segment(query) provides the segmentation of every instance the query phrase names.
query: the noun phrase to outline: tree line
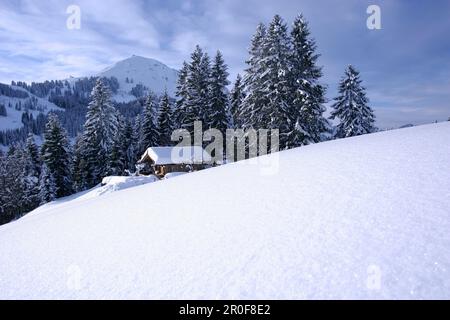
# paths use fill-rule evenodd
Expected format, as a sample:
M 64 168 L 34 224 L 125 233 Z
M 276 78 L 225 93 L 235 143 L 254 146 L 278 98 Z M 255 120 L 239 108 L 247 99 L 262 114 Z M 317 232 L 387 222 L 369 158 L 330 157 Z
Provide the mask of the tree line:
M 322 68 L 316 64 L 319 56 L 315 42 L 311 37 L 308 24 L 301 15 L 295 19 L 290 29 L 280 16 L 276 14 L 268 26 L 259 23 L 252 39 L 246 69 L 243 76 L 238 75 L 232 90 L 228 93 L 227 67 L 219 51 L 211 63 L 208 55 L 198 45 L 192 55 L 189 63 L 185 62 L 179 74 L 176 94 L 177 98 L 174 119 L 177 128 L 183 128 L 192 133 L 194 121 L 202 121 L 205 129 L 215 128 L 224 133 L 227 128 L 257 129 L 278 129 L 280 133 L 280 149 L 288 149 L 322 141 L 330 137 L 341 138 L 373 132 L 377 130 L 374 125 L 375 117 L 372 109 L 368 105 L 368 100 L 358 71 L 352 65 L 347 68 L 339 86 L 339 95 L 331 106 L 333 110 L 330 119 L 338 119 L 339 123 L 335 129 L 325 116 L 326 88 L 320 81 L 322 74 Z

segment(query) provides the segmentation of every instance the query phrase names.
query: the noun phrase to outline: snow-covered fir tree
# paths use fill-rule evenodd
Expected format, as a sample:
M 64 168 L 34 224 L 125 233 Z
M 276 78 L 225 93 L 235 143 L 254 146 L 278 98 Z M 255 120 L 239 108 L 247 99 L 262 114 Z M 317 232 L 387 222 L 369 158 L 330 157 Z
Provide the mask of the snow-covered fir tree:
M 227 66 L 220 51 L 218 50 L 211 68 L 210 87 L 210 103 L 208 113 L 205 117 L 205 128 L 214 128 L 220 131 L 224 134 L 228 128 L 230 123 L 228 112 L 228 106 L 229 102 L 227 88 L 229 84 L 228 77 Z
M 135 155 L 135 147 L 133 141 L 133 128 L 132 124 L 129 120 L 125 120 L 122 126 L 121 143 L 121 147 L 123 159 L 122 159 L 126 176 L 127 174 L 135 171 L 135 164 L 137 159 Z
M 157 129 L 157 107 L 155 103 L 155 98 L 153 94 L 149 94 L 147 98 L 144 106 L 144 110 L 141 119 L 140 136 L 139 147 L 140 145 L 140 150 L 139 154 L 142 155 L 148 147 L 153 147 L 158 146 L 159 135 Z
M 244 93 L 243 88 L 242 78 L 240 74 L 238 74 L 235 82 L 231 91 L 230 98 L 230 113 L 232 125 L 235 129 L 240 127 L 239 111 L 245 97 Z
M 200 63 L 200 67 L 198 76 L 197 81 L 198 79 L 197 85 L 194 86 L 199 98 L 199 106 L 200 116 L 202 121 L 207 128 L 208 124 L 209 115 L 211 112 L 211 105 L 210 101 L 211 97 L 211 60 L 208 53 L 204 52 Z M 202 90 L 197 90 L 203 85 L 207 86 Z
M 44 163 L 41 172 L 39 181 L 40 185 L 39 189 L 40 189 L 38 196 L 40 205 L 50 202 L 56 199 L 57 191 L 57 189 L 54 176 L 48 166 Z
M 44 135 L 44 141 L 41 153 L 43 162 L 44 162 L 53 176 L 56 188 L 56 197 L 63 197 L 71 194 L 73 190 L 72 188 L 71 155 L 70 147 L 66 132 L 62 127 L 57 116 L 51 113 L 48 118 Z
M 36 144 L 33 134 L 29 133 L 26 143 L 25 148 L 26 153 L 29 158 L 31 167 L 28 171 L 37 173 L 37 176 L 39 176 L 42 163 L 40 154 L 38 146 Z
M 184 122 L 183 118 L 184 114 L 185 103 L 187 98 L 187 78 L 189 70 L 188 62 L 184 61 L 181 69 L 179 72 L 177 82 L 176 97 L 177 97 L 173 116 L 173 120 L 174 129 L 179 129 Z
M 141 128 L 142 122 L 142 114 L 138 114 L 134 120 L 133 124 L 132 125 L 133 130 L 132 135 L 133 156 L 134 159 L 138 159 L 142 156 L 140 143 L 142 130 Z
M 35 143 L 34 138 L 32 134 L 30 134 L 27 139 L 25 148 L 23 152 L 21 163 L 22 163 L 24 183 L 24 199 L 22 203 L 22 207 L 25 212 L 30 211 L 37 207 L 39 204 L 39 200 L 38 196 L 39 192 L 39 178 L 41 169 L 40 156 L 38 148 Z
M 79 134 L 76 138 L 74 146 L 73 169 L 73 187 L 76 192 L 82 191 L 88 188 L 87 182 L 86 169 L 86 160 L 84 156 L 83 136 Z
M 81 144 L 81 153 L 85 160 L 85 172 L 83 185 L 88 188 L 94 186 L 99 183 L 104 176 L 106 176 L 109 170 L 108 166 L 111 162 L 109 161 L 114 143 L 114 139 L 116 136 L 118 125 L 116 111 L 110 99 L 110 91 L 101 80 L 98 80 L 91 94 L 91 101 L 89 104 Z M 57 177 L 54 178 L 57 182 Z
M 255 110 L 256 111 L 253 115 L 255 127 L 269 129 L 279 129 L 280 137 L 280 148 L 283 149 L 288 146 L 289 120 L 290 105 L 289 97 L 290 91 L 288 78 L 289 74 L 289 59 L 290 45 L 287 25 L 279 15 L 275 15 L 268 27 L 267 32 L 262 43 L 262 49 L 263 57 L 260 62 L 261 68 L 257 80 L 262 87 L 262 93 L 264 96 L 264 104 Z
M 6 223 L 20 217 L 24 212 L 22 205 L 24 201 L 25 180 L 22 162 L 23 156 L 23 150 L 18 146 L 11 146 L 8 151 L 7 155 L 1 158 L 0 179 L 0 224 Z
M 183 115 L 181 116 L 182 120 L 181 127 L 187 130 L 193 135 L 193 126 L 195 121 L 203 121 L 206 113 L 209 109 L 209 93 L 210 67 L 210 62 L 208 56 L 198 45 L 191 56 L 191 61 L 188 67 L 188 72 L 186 80 L 186 96 L 182 110 Z
M 288 27 L 280 16 L 276 14 L 267 28 L 267 30 L 262 24 L 258 25 L 255 35 L 253 37 L 250 52 L 250 56 L 247 61 L 248 67 L 243 78 L 245 97 L 238 113 L 238 118 L 244 128 L 267 129 L 279 129 L 280 135 L 280 149 L 289 148 L 290 134 L 293 126 L 291 121 L 292 93 L 290 78 L 291 62 L 290 64 L 291 52 L 291 48 L 290 37 L 288 33 Z
M 117 119 L 118 124 L 116 133 L 114 139 L 113 145 L 111 151 L 111 155 L 108 160 L 109 161 L 108 168 L 108 175 L 121 176 L 125 174 L 126 165 L 125 160 L 126 162 L 126 156 L 124 147 L 123 143 L 125 138 L 124 133 L 125 125 L 125 121 L 122 116 L 118 116 Z
M 265 105 L 265 96 L 263 87 L 259 77 L 263 72 L 261 64 L 263 57 L 263 42 L 266 35 L 266 28 L 264 24 L 260 23 L 257 28 L 251 42 L 251 46 L 249 52 L 249 57 L 246 62 L 248 66 L 243 77 L 243 85 L 245 96 L 244 100 L 240 105 L 237 113 L 240 126 L 245 129 L 248 129 L 257 125 L 256 120 L 256 113 Z
M 161 146 L 169 146 L 172 144 L 171 137 L 173 129 L 172 116 L 172 110 L 169 98 L 167 91 L 166 90 L 160 101 L 159 110 L 158 122 L 159 144 Z
M 119 176 L 128 175 L 135 170 L 134 166 L 136 161 L 135 147 L 133 143 L 133 127 L 130 121 L 119 115 L 118 120 L 118 129 L 114 140 L 114 144 L 112 149 L 110 161 L 110 175 L 117 175 Z
M 7 182 L 7 159 L 5 155 L 0 149 L 0 224 L 6 223 L 7 217 L 7 201 L 9 201 L 8 193 L 6 184 Z
M 316 52 L 316 44 L 310 37 L 308 26 L 302 16 L 296 17 L 290 34 L 286 25 L 280 16 L 276 15 L 266 29 L 263 24 L 259 24 L 251 42 L 250 56 L 247 62 L 248 66 L 243 77 L 243 90 L 244 98 L 238 109 L 236 119 L 243 128 L 252 128 L 280 129 L 280 148 L 285 149 L 321 141 L 324 135 L 329 129 L 329 123 L 324 116 L 325 88 L 319 81 L 322 75 L 321 68 L 317 66 L 317 60 L 319 56 Z
M 331 108 L 335 109 L 331 113 L 331 119 L 339 118 L 339 123 L 336 129 L 335 138 L 342 138 L 361 135 L 374 132 L 378 129 L 374 126 L 375 118 L 374 112 L 368 104 L 369 100 L 366 96 L 365 88 L 361 84 L 360 73 L 351 65 L 346 68 L 345 75 L 340 82 L 339 89 L 339 96 L 334 99 L 335 101 Z
M 320 55 L 315 52 L 317 48 L 314 40 L 310 38 L 310 32 L 307 23 L 301 14 L 294 21 L 291 33 L 291 50 L 289 58 L 290 68 L 289 76 L 290 98 L 290 126 L 287 142 L 289 148 L 320 142 L 323 138 L 323 134 L 329 130 L 329 124 L 327 120 L 323 115 L 326 109 L 323 104 L 325 103 L 325 87 L 319 83 L 322 73 L 321 67 L 317 66 L 317 60 Z

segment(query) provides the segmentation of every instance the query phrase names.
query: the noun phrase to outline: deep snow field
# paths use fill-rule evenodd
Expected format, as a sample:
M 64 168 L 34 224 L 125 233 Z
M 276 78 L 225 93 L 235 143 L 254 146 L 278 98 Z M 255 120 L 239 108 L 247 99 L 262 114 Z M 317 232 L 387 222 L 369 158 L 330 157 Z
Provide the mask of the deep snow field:
M 252 163 L 248 161 L 236 163 L 96 196 L 77 195 L 46 205 L 17 221 L 0 227 L 0 299 L 97 298 L 177 299 L 328 299 L 336 298 L 377 299 L 389 298 L 400 299 L 442 298 L 450 299 L 450 122 L 379 133 L 317 144 L 260 158 Z

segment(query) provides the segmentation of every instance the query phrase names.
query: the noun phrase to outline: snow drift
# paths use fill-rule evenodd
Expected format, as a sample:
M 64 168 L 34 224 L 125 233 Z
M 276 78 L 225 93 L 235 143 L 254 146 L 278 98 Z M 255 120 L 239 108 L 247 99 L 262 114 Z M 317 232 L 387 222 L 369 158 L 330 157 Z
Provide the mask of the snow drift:
M 0 228 L 0 298 L 117 298 L 232 299 L 375 298 L 450 298 L 450 122 L 386 132 L 323 143 L 280 153 L 278 171 L 270 175 L 262 174 L 261 165 L 253 165 L 246 162 L 235 163 L 80 201 L 74 200 L 39 208 L 32 214 Z

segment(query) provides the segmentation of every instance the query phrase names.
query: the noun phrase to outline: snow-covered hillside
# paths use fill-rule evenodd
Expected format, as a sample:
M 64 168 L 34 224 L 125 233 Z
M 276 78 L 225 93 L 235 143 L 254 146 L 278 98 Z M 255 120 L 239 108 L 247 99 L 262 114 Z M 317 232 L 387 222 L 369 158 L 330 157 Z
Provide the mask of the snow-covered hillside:
M 450 123 L 442 123 L 373 134 L 317 144 L 261 158 L 258 164 L 240 162 L 83 200 L 62 201 L 39 208 L 33 213 L 15 222 L 0 227 L 0 298 L 184 298 L 188 299 L 245 298 L 450 298 Z M 266 170 L 269 164 L 278 171 Z
M 35 119 L 40 112 L 46 114 L 52 110 L 63 110 L 47 100 L 48 99 L 43 99 L 32 94 L 26 90 L 20 87 L 16 86 L 10 86 L 13 90 L 24 91 L 28 96 L 27 98 L 9 97 L 4 95 L 0 95 L 0 103 L 6 107 L 7 115 L 6 117 L 0 116 L 0 130 L 4 130 L 21 128 L 24 124 L 21 122 L 23 113 L 26 111 L 25 107 L 29 104 L 34 106 L 34 110 L 28 108 L 28 113 L 33 115 Z M 21 110 L 17 110 L 15 106 L 20 103 L 22 107 Z
M 117 101 L 128 101 L 133 100 L 136 98 L 130 94 L 131 89 L 138 84 L 141 84 L 150 89 L 157 94 L 162 94 L 167 89 L 170 96 L 175 97 L 176 83 L 178 75 L 177 71 L 156 60 L 137 56 L 133 56 L 121 61 L 101 72 L 98 76 L 109 77 L 114 77 L 118 79 L 120 86 L 119 93 L 113 97 Z

